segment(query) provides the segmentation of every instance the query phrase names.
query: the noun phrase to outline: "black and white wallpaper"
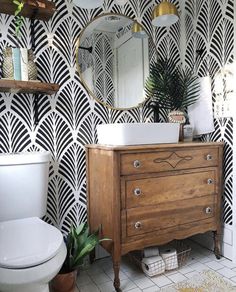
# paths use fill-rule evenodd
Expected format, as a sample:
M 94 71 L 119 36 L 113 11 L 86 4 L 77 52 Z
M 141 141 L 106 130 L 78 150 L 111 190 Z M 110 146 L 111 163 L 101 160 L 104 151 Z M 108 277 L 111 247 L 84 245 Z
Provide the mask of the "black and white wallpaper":
M 55 0 L 57 11 L 49 22 L 36 21 L 36 46 L 35 53 L 38 70 L 38 79 L 44 82 L 52 82 L 60 84 L 60 91 L 52 96 L 41 95 L 39 103 L 39 124 L 35 127 L 34 122 L 33 106 L 34 100 L 31 94 L 16 94 L 0 93 L 0 153 L 39 150 L 50 150 L 52 157 L 50 171 L 47 212 L 45 220 L 58 227 L 64 232 L 68 231 L 72 223 L 77 224 L 86 219 L 86 166 L 84 145 L 90 143 L 96 143 L 96 125 L 103 123 L 144 121 L 148 118 L 152 119 L 152 114 L 146 106 L 129 111 L 121 111 L 109 109 L 96 102 L 90 97 L 81 83 L 76 67 L 75 57 L 77 40 L 83 28 L 87 23 L 100 14 L 109 12 L 120 13 L 142 22 L 147 31 L 152 35 L 159 54 L 168 56 L 192 68 L 194 63 L 196 71 L 201 77 L 209 73 L 212 77 L 212 87 L 214 93 L 214 74 L 227 63 L 232 63 L 234 59 L 233 42 L 234 5 L 233 0 L 186 0 L 182 6 L 178 0 L 172 0 L 181 12 L 181 21 L 170 28 L 160 28 L 154 29 L 151 24 L 151 15 L 154 4 L 161 1 L 143 0 L 129 0 L 124 8 L 116 5 L 113 0 L 105 0 L 103 7 L 92 10 L 85 10 L 74 6 L 70 0 Z M 224 222 L 232 225 L 232 175 L 233 133 L 232 118 L 215 119 L 215 132 L 203 139 L 225 142 L 224 157 L 224 177 L 225 183 L 224 206 Z M 1 13 L 0 18 L 0 53 L 8 45 L 12 46 L 16 45 L 13 17 Z M 29 48 L 31 43 L 30 34 L 30 21 L 26 18 L 19 41 L 20 46 Z M 196 50 L 204 48 L 204 53 L 200 60 L 196 55 Z M 165 119 L 166 113 L 162 112 L 162 119 Z M 0 64 L 3 59 L 0 55 Z
M 234 63 L 234 1 L 227 0 L 219 1 L 195 1 L 187 0 L 185 3 L 185 10 L 186 46 L 184 49 L 185 63 L 188 67 L 193 68 L 193 61 L 194 59 L 195 69 L 199 76 L 210 76 L 212 81 L 213 103 L 216 102 L 216 85 L 215 83 L 217 74 L 227 66 Z M 208 137 L 204 137 L 203 140 L 208 139 L 212 141 L 225 141 L 224 152 L 224 161 L 223 165 L 224 179 L 223 218 L 225 223 L 232 225 L 232 199 L 233 192 L 232 188 L 233 182 L 233 118 L 229 117 L 226 118 L 219 118 L 214 120 L 215 132 Z M 202 49 L 204 53 L 200 56 L 195 52 Z M 226 87 L 223 91 L 224 99 L 227 97 Z M 222 81 L 217 79 L 217 82 Z

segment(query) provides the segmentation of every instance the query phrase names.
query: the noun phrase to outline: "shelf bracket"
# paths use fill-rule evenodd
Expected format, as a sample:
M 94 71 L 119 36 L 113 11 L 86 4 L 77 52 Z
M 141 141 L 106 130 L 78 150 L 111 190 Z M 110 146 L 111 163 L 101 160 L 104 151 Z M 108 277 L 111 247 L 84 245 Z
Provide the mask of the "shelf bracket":
M 34 94 L 34 122 L 35 126 L 37 126 L 39 122 L 39 116 L 38 111 L 39 105 L 38 107 L 39 98 L 40 94 L 39 93 L 35 93 L 37 94 Z

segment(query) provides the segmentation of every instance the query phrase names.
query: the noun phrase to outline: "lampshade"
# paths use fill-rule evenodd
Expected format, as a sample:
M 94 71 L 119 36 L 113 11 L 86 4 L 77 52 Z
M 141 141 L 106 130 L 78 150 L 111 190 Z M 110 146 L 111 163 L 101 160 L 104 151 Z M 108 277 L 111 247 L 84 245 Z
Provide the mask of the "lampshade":
M 121 6 L 123 6 L 129 1 L 127 0 L 114 0 L 115 3 Z
M 161 27 L 165 26 L 169 26 L 177 22 L 179 18 L 179 15 L 176 7 L 174 4 L 167 1 L 163 1 L 154 8 L 152 19 L 152 24 L 155 26 Z
M 132 36 L 135 38 L 144 38 L 148 37 L 147 33 L 143 30 L 142 26 L 137 22 L 135 21 L 132 27 Z
M 103 0 L 72 0 L 73 3 L 77 6 L 81 8 L 88 9 L 92 9 L 96 8 L 100 6 L 102 6 L 103 2 Z

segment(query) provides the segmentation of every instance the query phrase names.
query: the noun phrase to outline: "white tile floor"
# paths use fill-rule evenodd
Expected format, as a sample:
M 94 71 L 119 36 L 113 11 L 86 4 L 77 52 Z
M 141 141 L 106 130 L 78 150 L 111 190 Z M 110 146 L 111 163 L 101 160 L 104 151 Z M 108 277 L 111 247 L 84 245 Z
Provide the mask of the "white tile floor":
M 213 270 L 221 275 L 234 285 L 236 287 L 236 264 L 233 264 L 230 260 L 223 258 L 217 260 L 212 252 L 192 242 L 190 244 L 192 248 L 190 257 L 186 265 L 179 269 L 165 274 L 163 275 L 150 278 L 145 276 L 142 271 L 137 268 L 127 257 L 123 257 L 122 260 L 120 272 L 121 287 L 122 291 L 137 292 L 141 291 L 146 292 L 155 292 L 166 286 L 185 280 L 204 270 Z M 96 261 L 86 270 L 80 272 L 77 281 L 77 288 L 76 292 L 110 292 L 115 291 L 113 285 L 113 271 L 111 258 L 105 258 Z

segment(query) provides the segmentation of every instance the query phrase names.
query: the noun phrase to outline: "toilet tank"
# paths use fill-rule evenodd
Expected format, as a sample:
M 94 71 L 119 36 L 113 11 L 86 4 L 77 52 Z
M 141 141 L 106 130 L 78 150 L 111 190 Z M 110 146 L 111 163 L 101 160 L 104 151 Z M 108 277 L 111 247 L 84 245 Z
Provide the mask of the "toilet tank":
M 46 213 L 47 195 L 49 171 L 50 152 L 26 152 L 24 153 L 0 154 L 0 221 L 4 221 L 30 217 L 43 217 Z

